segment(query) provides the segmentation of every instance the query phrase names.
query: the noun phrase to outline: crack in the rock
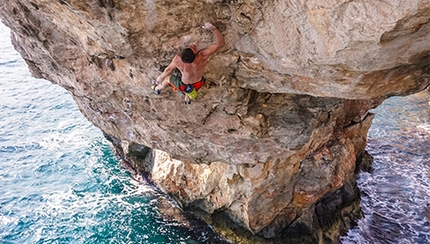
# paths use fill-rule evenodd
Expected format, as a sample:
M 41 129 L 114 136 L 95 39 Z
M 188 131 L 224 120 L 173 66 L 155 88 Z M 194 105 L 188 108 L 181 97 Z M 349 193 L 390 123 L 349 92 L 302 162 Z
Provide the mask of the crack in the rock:
M 203 119 L 202 122 L 203 125 L 205 125 L 210 116 L 217 110 L 218 106 L 217 104 L 216 107 L 215 105 Z

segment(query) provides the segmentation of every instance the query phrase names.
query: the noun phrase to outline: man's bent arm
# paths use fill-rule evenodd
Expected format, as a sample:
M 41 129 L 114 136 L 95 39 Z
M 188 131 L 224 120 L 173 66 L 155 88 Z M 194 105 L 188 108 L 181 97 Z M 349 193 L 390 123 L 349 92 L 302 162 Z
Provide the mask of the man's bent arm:
M 203 28 L 211 30 L 215 36 L 216 40 L 216 43 L 211 45 L 204 49 L 205 54 L 208 56 L 212 55 L 214 53 L 218 50 L 225 46 L 225 41 L 223 36 L 217 28 L 210 23 L 208 21 L 203 27 Z
M 216 51 L 217 50 L 223 47 L 224 45 L 225 47 L 225 41 L 223 36 L 220 32 L 215 26 L 213 30 L 212 28 L 212 30 L 216 38 L 216 43 L 217 47 Z

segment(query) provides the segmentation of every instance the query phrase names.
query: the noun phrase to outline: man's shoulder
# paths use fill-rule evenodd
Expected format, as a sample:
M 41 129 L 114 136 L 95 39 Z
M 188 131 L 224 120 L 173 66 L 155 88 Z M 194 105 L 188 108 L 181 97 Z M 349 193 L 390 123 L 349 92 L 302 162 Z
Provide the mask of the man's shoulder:
M 182 61 L 181 57 L 179 55 L 175 55 L 175 56 L 172 61 L 171 63 L 179 69 L 183 69 L 182 68 L 184 64 Z
M 177 53 L 172 60 L 172 63 L 176 65 L 180 65 L 178 64 L 182 63 L 182 61 L 179 55 Z
M 173 57 L 173 61 L 175 61 L 179 59 L 180 61 L 180 57 L 179 54 L 177 54 Z

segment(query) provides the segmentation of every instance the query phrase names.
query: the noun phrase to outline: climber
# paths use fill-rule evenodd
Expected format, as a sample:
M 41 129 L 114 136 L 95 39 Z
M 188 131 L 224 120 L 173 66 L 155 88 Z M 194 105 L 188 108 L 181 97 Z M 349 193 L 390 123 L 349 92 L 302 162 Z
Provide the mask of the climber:
M 151 87 L 156 94 L 160 94 L 161 89 L 165 88 L 169 83 L 173 86 L 175 90 L 178 89 L 186 94 L 185 99 L 185 104 L 190 104 L 190 99 L 194 99 L 197 95 L 196 91 L 204 84 L 205 80 L 203 76 L 204 70 L 208 62 L 209 57 L 226 44 L 223 37 L 219 30 L 209 22 L 206 22 L 202 28 L 210 30 L 214 33 L 216 40 L 215 44 L 210 45 L 204 49 L 198 50 L 196 44 L 190 44 L 182 51 L 181 55 L 176 55 L 168 66 L 167 66 L 162 74 L 156 78 Z M 176 69 L 180 71 L 176 74 L 172 74 Z

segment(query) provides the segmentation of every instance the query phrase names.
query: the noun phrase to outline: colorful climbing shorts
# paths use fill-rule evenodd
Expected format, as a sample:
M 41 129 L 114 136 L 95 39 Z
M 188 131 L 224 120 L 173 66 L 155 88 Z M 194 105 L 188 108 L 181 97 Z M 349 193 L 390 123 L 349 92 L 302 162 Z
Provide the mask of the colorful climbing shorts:
M 170 83 L 176 91 L 177 90 L 184 91 L 185 89 L 186 84 L 184 84 L 181 80 L 181 76 L 172 75 L 170 78 Z M 192 84 L 194 88 L 196 91 L 200 89 L 204 84 L 206 80 L 205 79 L 203 76 L 201 80 L 197 82 Z

